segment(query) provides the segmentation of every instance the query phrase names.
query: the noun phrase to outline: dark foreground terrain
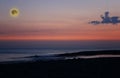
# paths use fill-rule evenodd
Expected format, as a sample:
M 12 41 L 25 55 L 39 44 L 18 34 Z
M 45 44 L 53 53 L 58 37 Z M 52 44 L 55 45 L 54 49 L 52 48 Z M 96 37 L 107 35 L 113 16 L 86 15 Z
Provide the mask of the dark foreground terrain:
M 120 78 L 120 58 L 116 57 L 117 58 L 101 58 L 85 59 L 79 59 L 65 60 L 49 61 L 42 61 L 30 62 L 12 63 L 0 64 L 0 78 Z

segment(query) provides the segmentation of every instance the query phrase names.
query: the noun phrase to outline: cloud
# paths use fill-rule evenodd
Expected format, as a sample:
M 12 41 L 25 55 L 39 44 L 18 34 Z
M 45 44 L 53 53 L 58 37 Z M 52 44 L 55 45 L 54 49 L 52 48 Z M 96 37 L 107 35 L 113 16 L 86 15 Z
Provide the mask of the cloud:
M 101 24 L 116 24 L 120 23 L 119 17 L 120 18 L 119 16 L 115 16 L 111 17 L 109 16 L 109 12 L 105 12 L 105 13 L 104 17 L 103 15 L 99 16 L 101 17 L 102 21 L 92 21 L 88 23 L 96 25 Z

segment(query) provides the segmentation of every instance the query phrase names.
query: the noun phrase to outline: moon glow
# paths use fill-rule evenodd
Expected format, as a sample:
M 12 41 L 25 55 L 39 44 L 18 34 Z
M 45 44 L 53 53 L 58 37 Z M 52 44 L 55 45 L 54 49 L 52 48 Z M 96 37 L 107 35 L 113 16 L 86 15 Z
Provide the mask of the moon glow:
M 14 17 L 18 17 L 20 12 L 19 13 L 19 9 L 15 8 L 11 8 L 13 9 L 10 9 L 10 16 Z

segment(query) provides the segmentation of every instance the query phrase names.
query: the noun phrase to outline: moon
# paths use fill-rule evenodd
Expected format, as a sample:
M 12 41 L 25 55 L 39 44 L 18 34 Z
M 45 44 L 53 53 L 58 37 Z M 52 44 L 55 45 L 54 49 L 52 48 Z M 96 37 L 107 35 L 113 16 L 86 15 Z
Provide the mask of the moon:
M 10 16 L 14 17 L 18 17 L 20 13 L 19 9 L 17 8 L 14 8 L 10 9 Z

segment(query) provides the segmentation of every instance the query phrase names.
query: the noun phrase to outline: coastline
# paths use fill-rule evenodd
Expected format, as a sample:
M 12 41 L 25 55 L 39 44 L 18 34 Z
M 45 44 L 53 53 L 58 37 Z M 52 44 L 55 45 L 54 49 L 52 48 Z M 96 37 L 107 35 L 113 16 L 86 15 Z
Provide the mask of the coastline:
M 120 76 L 119 74 L 120 70 L 120 57 L 108 57 L 110 58 L 105 57 L 107 58 L 102 58 L 86 59 L 74 59 L 60 60 L 56 60 L 40 61 L 42 60 L 31 62 L 30 61 L 28 62 L 10 63 L 8 64 L 0 64 L 0 77 L 2 78 L 6 78 L 10 77 L 15 78 L 119 78 Z M 115 52 L 117 53 L 113 53 L 113 55 L 118 55 L 119 53 L 119 51 Z M 73 56 L 77 55 L 75 54 L 70 55 L 72 54 L 65 55 L 65 53 L 64 56 L 69 56 L 75 55 Z M 108 53 L 106 54 L 110 54 L 112 53 Z M 63 56 L 63 55 L 59 55 L 59 56 Z M 92 55 L 94 55 L 93 52 Z M 103 54 L 105 51 L 102 53 Z M 85 52 L 84 54 L 86 54 Z M 88 55 L 90 55 L 89 53 Z
M 24 62 L 28 62 L 43 61 L 47 61 L 62 60 L 77 59 L 89 59 L 104 58 L 119 58 L 120 56 L 120 50 L 98 50 L 96 51 L 81 51 L 77 52 L 65 53 L 57 54 L 43 55 L 36 55 L 38 54 L 26 56 L 21 57 L 23 56 L 19 57 L 12 57 L 8 59 L 10 61 L 5 60 L 7 61 L 0 61 L 0 64 L 5 63 L 5 64 L 9 63 L 7 64 L 12 63 L 19 63 L 20 61 L 20 63 Z

